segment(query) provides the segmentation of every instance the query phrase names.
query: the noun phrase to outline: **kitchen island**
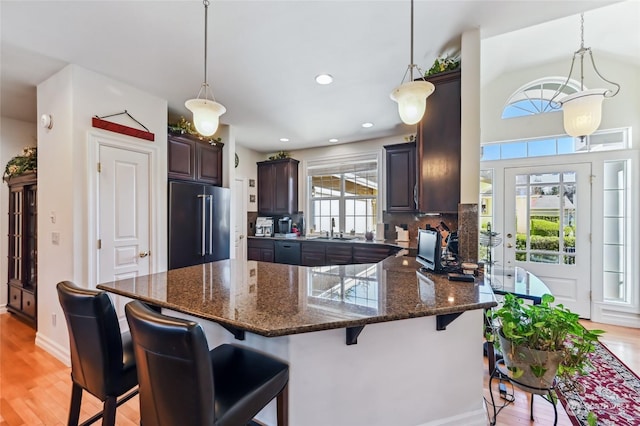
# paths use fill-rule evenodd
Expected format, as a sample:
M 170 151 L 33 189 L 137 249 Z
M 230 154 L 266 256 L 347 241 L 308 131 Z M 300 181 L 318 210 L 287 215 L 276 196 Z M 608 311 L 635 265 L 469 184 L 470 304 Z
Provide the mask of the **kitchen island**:
M 483 283 L 451 282 L 446 277 L 418 272 L 420 265 L 412 257 L 391 257 L 379 263 L 309 267 L 240 260 L 226 260 L 102 284 L 97 288 L 158 306 L 168 315 L 194 318 L 202 324 L 211 346 L 227 343 L 245 345 L 287 361 L 290 365 L 289 404 L 290 425 L 319 425 L 348 426 L 363 425 L 486 424 L 482 395 L 484 367 L 482 358 L 483 310 L 497 304 L 491 288 Z M 275 402 L 256 417 L 267 425 L 275 424 Z

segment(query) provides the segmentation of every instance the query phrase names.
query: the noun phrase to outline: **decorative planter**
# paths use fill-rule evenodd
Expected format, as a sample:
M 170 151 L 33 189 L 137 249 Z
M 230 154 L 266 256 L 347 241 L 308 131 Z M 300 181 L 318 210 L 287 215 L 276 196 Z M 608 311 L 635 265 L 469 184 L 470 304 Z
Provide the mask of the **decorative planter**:
M 526 385 L 525 390 L 532 393 L 542 394 L 546 394 L 548 389 L 553 387 L 555 378 L 559 365 L 562 360 L 562 353 L 536 350 L 523 346 L 516 346 L 512 345 L 511 341 L 505 338 L 501 330 L 498 334 L 505 364 L 508 370 L 509 377 L 519 384 Z M 521 376 L 515 377 L 518 370 L 524 372 Z M 533 372 L 538 371 L 538 376 Z

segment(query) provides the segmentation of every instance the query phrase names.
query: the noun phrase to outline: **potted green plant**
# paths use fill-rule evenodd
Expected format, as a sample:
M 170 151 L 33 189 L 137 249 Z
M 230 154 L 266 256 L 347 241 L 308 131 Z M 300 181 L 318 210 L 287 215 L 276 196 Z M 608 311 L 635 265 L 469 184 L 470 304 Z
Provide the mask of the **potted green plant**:
M 3 180 L 7 181 L 13 177 L 21 175 L 30 172 L 35 172 L 37 169 L 37 147 L 25 147 L 22 154 L 12 158 L 6 165 L 3 176 Z
M 577 384 L 573 379 L 579 374 L 585 374 L 585 368 L 591 365 L 589 354 L 595 350 L 595 343 L 604 330 L 587 330 L 579 321 L 579 316 L 560 304 L 553 306 L 554 297 L 548 294 L 543 296 L 540 304 L 532 305 L 512 294 L 506 294 L 502 305 L 488 313 L 492 327 L 487 336 L 502 353 L 509 377 L 530 388 L 547 389 L 553 387 L 553 381 L 556 376 L 568 384 Z

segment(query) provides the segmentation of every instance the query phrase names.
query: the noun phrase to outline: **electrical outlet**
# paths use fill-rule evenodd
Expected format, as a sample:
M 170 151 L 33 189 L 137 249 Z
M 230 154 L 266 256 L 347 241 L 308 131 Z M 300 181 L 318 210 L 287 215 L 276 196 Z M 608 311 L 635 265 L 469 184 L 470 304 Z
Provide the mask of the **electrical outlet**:
M 51 240 L 53 245 L 59 245 L 60 241 L 60 233 L 58 232 L 52 232 L 51 235 Z
M 52 326 L 55 327 L 56 327 L 57 319 L 57 315 L 56 313 L 52 313 Z

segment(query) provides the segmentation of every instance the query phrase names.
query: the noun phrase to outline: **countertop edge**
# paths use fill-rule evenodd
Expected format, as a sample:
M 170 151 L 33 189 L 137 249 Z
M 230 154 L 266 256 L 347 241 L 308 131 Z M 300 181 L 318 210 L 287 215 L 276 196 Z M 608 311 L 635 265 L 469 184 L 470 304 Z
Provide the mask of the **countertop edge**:
M 331 323 L 302 326 L 272 330 L 261 329 L 247 324 L 228 320 L 224 318 L 208 316 L 198 312 L 175 306 L 155 300 L 126 292 L 110 287 L 99 284 L 96 288 L 115 294 L 130 298 L 135 296 L 136 299 L 148 304 L 162 308 L 169 309 L 196 317 L 215 322 L 224 326 L 228 326 L 266 337 L 280 337 L 290 335 L 329 330 L 363 326 L 380 323 L 423 317 L 461 313 L 474 310 L 491 308 L 497 306 L 497 302 L 494 297 L 493 301 L 427 310 L 419 312 L 412 312 L 390 316 L 382 316 L 374 318 L 368 318 L 331 322 Z

